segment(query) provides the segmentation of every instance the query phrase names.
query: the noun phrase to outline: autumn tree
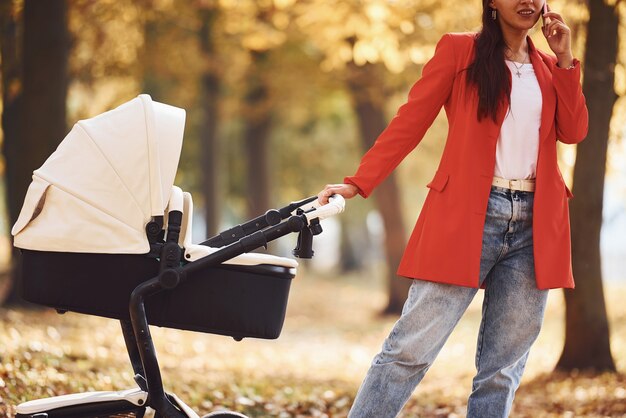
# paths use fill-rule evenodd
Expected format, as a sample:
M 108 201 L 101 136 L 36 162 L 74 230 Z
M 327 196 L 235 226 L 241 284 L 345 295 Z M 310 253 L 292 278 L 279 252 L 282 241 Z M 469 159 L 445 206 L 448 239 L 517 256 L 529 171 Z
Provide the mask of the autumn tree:
M 585 66 L 583 88 L 589 112 L 589 132 L 586 140 L 578 145 L 574 172 L 573 193 L 578 195 L 571 203 L 573 273 L 576 280 L 576 290 L 565 290 L 566 314 L 565 344 L 556 368 L 564 370 L 580 369 L 615 370 L 615 366 L 611 353 L 609 339 L 609 330 L 603 291 L 600 252 L 600 233 L 602 221 L 604 185 L 610 124 L 617 96 L 614 88 L 616 62 L 618 53 L 619 5 L 620 1 L 609 3 L 603 0 L 589 0 L 589 15 L 584 62 Z
M 202 23 L 198 32 L 202 62 L 200 101 L 202 112 L 200 131 L 200 140 L 201 154 L 200 161 L 202 176 L 202 189 L 204 200 L 204 207 L 206 227 L 206 236 L 212 236 L 218 232 L 219 218 L 219 146 L 218 137 L 220 88 L 221 82 L 220 75 L 221 71 L 214 63 L 219 62 L 215 39 L 216 27 L 220 12 L 216 2 L 211 3 L 200 6 L 199 15 Z
M 221 88 L 223 84 L 219 43 L 223 28 L 220 24 L 220 6 L 217 0 L 182 1 L 142 0 L 125 6 L 124 10 L 140 9 L 137 19 L 142 25 L 142 38 L 137 61 L 141 83 L 141 92 L 150 94 L 154 99 L 186 109 L 185 145 L 180 160 L 177 184 L 190 191 L 197 192 L 194 203 L 204 214 L 206 236 L 217 234 L 220 217 L 220 203 L 219 194 L 221 177 L 219 137 Z
M 1 2 L 0 7 L 0 44 L 3 110 L 2 110 L 3 149 L 4 159 L 8 162 L 6 170 L 6 183 L 7 191 L 6 198 L 11 225 L 17 218 L 21 205 L 20 196 L 24 196 L 25 190 L 17 190 L 23 185 L 19 178 L 19 146 L 19 104 L 22 94 L 21 45 L 19 36 L 21 23 L 21 10 L 18 10 L 12 2 Z
M 397 267 L 400 263 L 406 241 L 406 233 L 402 210 L 401 195 L 395 174 L 391 173 L 379 186 L 373 196 L 383 221 L 385 233 L 384 244 L 387 260 L 386 264 L 388 281 L 387 280 L 388 304 L 383 313 L 397 313 L 401 312 L 410 284 L 408 280 L 395 280 Z M 380 73 L 380 66 L 370 64 L 360 67 L 350 64 L 351 74 L 347 82 L 357 116 L 360 135 L 364 152 L 372 146 L 378 136 L 385 128 L 387 124 L 385 113 L 385 94 Z
M 365 5 L 357 1 L 347 1 L 332 5 L 327 2 L 310 0 L 301 2 L 298 23 L 301 28 L 325 56 L 320 68 L 335 74 L 343 80 L 351 97 L 359 131 L 363 152 L 371 147 L 377 137 L 387 125 L 386 106 L 392 91 L 386 81 L 394 75 L 408 70 L 413 66 L 423 64 L 432 54 L 436 42 L 443 32 L 442 28 L 435 27 L 436 21 L 443 25 L 450 24 L 450 14 L 441 14 L 441 5 L 434 1 L 424 1 L 417 4 L 400 3 L 394 4 L 384 1 L 372 1 Z M 396 280 L 396 271 L 405 246 L 406 230 L 402 208 L 400 189 L 396 174 L 392 173 L 376 190 L 372 196 L 381 215 L 385 231 L 384 249 L 386 254 L 388 293 L 387 313 L 399 313 L 402 308 L 410 282 L 405 280 Z M 464 19 L 476 15 L 475 10 L 457 18 L 456 25 L 463 24 Z M 463 9 L 468 7 L 459 1 L 458 8 Z M 413 73 L 412 82 L 416 81 L 417 75 Z
M 244 157 L 246 161 L 247 211 L 248 218 L 254 217 L 266 211 L 270 206 L 270 155 L 269 144 L 273 118 L 273 111 L 267 77 L 271 74 L 269 62 L 271 52 L 267 50 L 250 50 L 250 64 L 246 79 L 248 86 L 243 96 L 244 140 L 245 150 Z
M 7 125 L 3 125 L 5 135 L 4 150 L 6 166 L 9 215 L 11 225 L 16 221 L 29 184 L 31 180 L 32 171 L 42 165 L 45 160 L 55 149 L 66 133 L 66 100 L 68 84 L 68 67 L 69 39 L 67 27 L 67 6 L 65 0 L 51 0 L 47 1 L 25 0 L 23 12 L 23 42 L 21 49 L 11 42 L 10 36 L 6 38 L 7 44 L 3 46 L 3 63 L 6 51 L 9 68 L 6 72 L 8 87 L 3 96 L 8 106 L 9 115 L 4 114 Z M 20 299 L 17 293 L 17 271 L 12 280 L 13 286 L 6 297 L 5 304 L 20 303 Z M 15 65 L 21 65 L 21 75 L 15 72 Z M 13 30 L 10 22 L 6 30 Z M 7 2 L 3 2 L 3 9 L 8 7 Z M 16 58 L 15 53 L 16 49 L 21 52 Z
M 254 217 L 266 211 L 271 205 L 271 164 L 270 141 L 276 115 L 276 102 L 273 95 L 271 79 L 274 75 L 275 65 L 273 58 L 286 38 L 283 27 L 277 29 L 275 16 L 284 14 L 281 9 L 288 5 L 278 1 L 268 0 L 266 1 L 249 1 L 225 2 L 225 11 L 230 18 L 238 23 L 237 29 L 231 28 L 232 37 L 238 40 L 240 46 L 247 54 L 246 71 L 242 80 L 240 115 L 243 123 L 243 157 L 245 161 L 245 190 L 246 212 L 248 217 Z

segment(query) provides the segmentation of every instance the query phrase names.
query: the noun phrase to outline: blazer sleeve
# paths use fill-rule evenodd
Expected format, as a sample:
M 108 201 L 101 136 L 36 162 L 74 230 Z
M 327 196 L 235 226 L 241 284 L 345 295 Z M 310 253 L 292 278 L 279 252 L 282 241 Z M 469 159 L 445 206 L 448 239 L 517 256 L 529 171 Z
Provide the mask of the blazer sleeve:
M 574 68 L 570 69 L 559 68 L 556 64 L 556 58 L 550 56 L 552 63 L 552 78 L 557 97 L 556 114 L 556 131 L 557 139 L 564 143 L 571 144 L 579 143 L 586 137 L 588 130 L 588 112 L 585 99 L 580 82 L 581 69 L 579 60 L 574 59 Z
M 364 197 L 368 197 L 376 186 L 382 182 L 395 168 L 403 160 L 405 156 L 417 146 L 447 100 L 451 92 L 456 72 L 453 35 L 447 34 L 441 38 L 436 47 L 435 53 L 431 60 L 424 65 L 421 77 L 410 90 L 407 102 L 401 106 L 387 127 L 379 136 L 372 147 L 365 153 L 355 174 L 344 179 L 344 183 L 352 184 L 358 187 L 359 193 Z

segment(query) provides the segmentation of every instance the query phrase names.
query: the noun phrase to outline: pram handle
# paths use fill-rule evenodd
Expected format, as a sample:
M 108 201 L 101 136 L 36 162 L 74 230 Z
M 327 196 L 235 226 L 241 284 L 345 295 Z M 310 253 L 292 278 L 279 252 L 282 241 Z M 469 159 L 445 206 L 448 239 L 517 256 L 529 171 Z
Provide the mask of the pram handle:
M 281 221 L 290 217 L 294 211 L 316 200 L 318 196 L 312 196 L 299 201 L 295 201 L 284 207 L 279 209 L 273 209 L 269 210 L 264 214 L 244 223 L 228 229 L 200 243 L 199 244 L 215 248 L 219 248 L 233 243 L 242 238 L 255 232 L 266 228 L 270 226 L 278 225 Z
M 242 254 L 267 245 L 267 243 L 276 239 L 294 232 L 300 232 L 316 223 L 320 226 L 318 221 L 343 212 L 345 208 L 345 199 L 340 195 L 332 195 L 328 204 L 320 206 L 317 202 L 317 195 L 291 204 L 282 209 L 294 210 L 313 202 L 309 210 L 295 215 L 290 215 L 288 219 L 278 224 L 265 229 L 256 231 L 224 246 L 215 252 L 193 262 L 187 264 L 182 268 L 183 272 L 195 271 L 212 265 L 216 265 Z M 300 257 L 309 259 L 312 253 Z M 183 275 L 182 280 L 186 280 Z M 200 245 L 208 245 L 203 243 Z
M 329 199 L 329 203 L 319 206 L 317 199 L 317 196 L 315 196 L 314 206 L 313 210 L 305 212 L 306 217 L 309 222 L 316 218 L 320 220 L 342 213 L 345 209 L 345 201 L 344 197 L 338 194 L 334 194 Z
M 268 242 L 289 234 L 300 231 L 307 226 L 307 221 L 305 215 L 292 215 L 286 220 L 277 225 L 272 226 L 264 230 L 260 230 L 239 239 L 235 242 L 227 245 L 214 252 L 203 257 L 193 262 L 185 264 L 184 266 L 177 269 L 181 274 L 181 282 L 186 280 L 186 273 L 197 271 L 208 267 L 217 265 L 222 263 L 244 253 L 250 252 L 260 247 L 266 246 Z
M 237 225 L 216 235 L 201 243 L 201 245 L 204 245 L 215 248 L 219 248 L 235 242 L 239 239 L 264 228 L 278 224 L 283 219 L 279 211 L 273 209 L 243 224 Z

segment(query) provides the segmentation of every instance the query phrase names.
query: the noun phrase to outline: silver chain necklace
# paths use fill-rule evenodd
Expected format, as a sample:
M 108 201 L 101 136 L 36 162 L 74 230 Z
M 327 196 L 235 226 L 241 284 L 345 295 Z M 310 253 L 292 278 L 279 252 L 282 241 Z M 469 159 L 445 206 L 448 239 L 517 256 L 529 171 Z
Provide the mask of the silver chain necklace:
M 527 63 L 525 62 L 528 57 L 528 52 L 527 52 L 525 57 L 524 57 L 523 61 L 519 67 L 517 65 L 515 61 L 514 60 L 510 60 L 516 69 L 515 75 L 519 78 L 521 78 L 521 71 L 522 67 Z

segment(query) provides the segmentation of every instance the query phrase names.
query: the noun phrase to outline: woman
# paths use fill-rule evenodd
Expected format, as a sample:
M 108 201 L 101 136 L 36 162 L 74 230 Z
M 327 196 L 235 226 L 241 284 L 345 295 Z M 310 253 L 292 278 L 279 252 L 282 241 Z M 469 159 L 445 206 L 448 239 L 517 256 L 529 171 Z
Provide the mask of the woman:
M 557 166 L 556 142 L 579 143 L 587 134 L 588 115 L 580 84 L 580 62 L 572 57 L 570 30 L 558 13 L 545 12 L 543 31 L 554 57 L 536 49 L 527 35 L 542 15 L 543 0 L 483 0 L 483 28 L 478 34 L 447 34 L 439 41 L 434 56 L 424 67 L 421 79 L 410 89 L 409 98 L 363 158 L 355 175 L 344 179 L 344 184 L 327 185 L 318 195 L 322 204 L 334 193 L 349 198 L 359 194 L 366 198 L 418 143 L 444 105 L 450 127 L 445 148 L 425 202 L 397 273 L 414 279 L 401 316 L 375 357 L 348 416 L 384 418 L 396 416 L 425 374 L 480 286 L 486 288 L 476 354 L 477 371 L 468 403 L 468 417 L 507 417 L 532 344 L 540 331 L 549 288 L 573 288 L 571 264 L 568 200 L 571 196 Z

